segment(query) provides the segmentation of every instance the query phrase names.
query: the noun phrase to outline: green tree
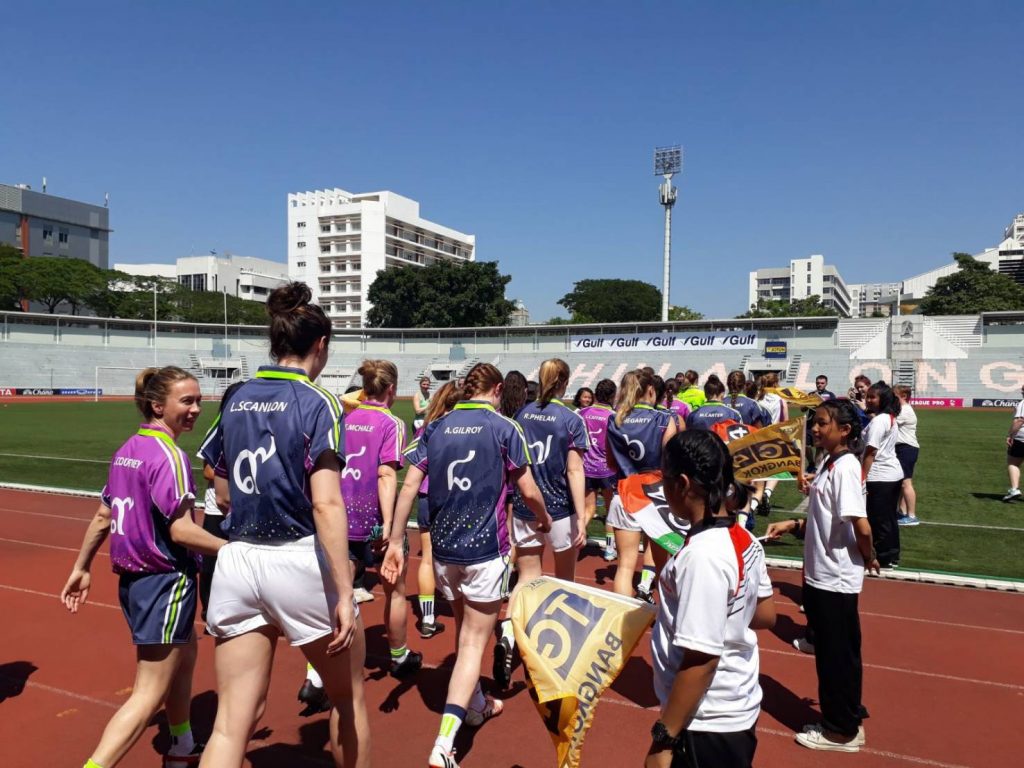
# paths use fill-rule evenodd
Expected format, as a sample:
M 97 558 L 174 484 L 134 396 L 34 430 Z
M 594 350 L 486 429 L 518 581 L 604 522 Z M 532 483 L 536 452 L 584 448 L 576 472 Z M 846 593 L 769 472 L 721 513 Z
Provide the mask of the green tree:
M 668 319 L 671 321 L 678 321 L 699 320 L 704 319 L 704 315 L 691 309 L 687 306 L 669 306 Z
M 661 303 L 661 292 L 653 285 L 637 280 L 607 279 L 587 279 L 575 283 L 572 291 L 556 302 L 570 312 L 573 322 L 584 323 L 604 323 L 653 321 L 660 319 Z
M 444 261 L 420 269 L 410 268 L 379 271 L 366 296 L 372 305 L 366 316 L 369 327 L 470 327 L 507 325 L 515 304 L 505 298 L 505 287 L 512 278 L 500 273 L 496 262 L 470 262 L 460 264 Z
M 760 300 L 749 311 L 736 317 L 743 318 L 773 318 L 798 317 L 839 316 L 838 311 L 823 304 L 819 296 L 813 295 L 807 298 L 796 300 L 791 302 L 786 300 Z
M 1007 311 L 1024 309 L 1024 288 L 1009 277 L 992 271 L 987 263 L 974 259 L 970 254 L 957 252 L 952 255 L 959 267 L 956 272 L 938 279 L 920 302 L 919 311 L 926 315 L 951 315 L 974 314 L 987 311 Z
M 23 260 L 21 251 L 7 244 L 0 244 L 0 310 L 11 310 L 20 309 L 18 302 L 21 296 L 16 275 Z
M 571 319 L 558 316 L 555 316 L 545 321 L 544 325 L 565 325 L 572 324 L 573 321 Z
M 72 289 L 74 268 L 71 264 L 73 260 L 54 257 L 32 257 L 23 260 L 14 275 L 21 297 L 45 305 L 51 314 L 55 313 L 58 306 L 68 300 Z

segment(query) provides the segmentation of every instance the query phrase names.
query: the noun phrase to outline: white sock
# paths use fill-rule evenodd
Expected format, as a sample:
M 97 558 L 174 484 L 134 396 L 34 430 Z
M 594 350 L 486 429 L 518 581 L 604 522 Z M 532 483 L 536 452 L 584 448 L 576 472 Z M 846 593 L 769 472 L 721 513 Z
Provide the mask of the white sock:
M 652 566 L 643 566 L 643 567 L 639 584 L 639 590 L 646 592 L 650 592 L 652 587 L 655 575 L 655 568 Z
M 169 726 L 171 733 L 171 745 L 168 751 L 169 755 L 183 756 L 191 754 L 195 745 L 189 721 L 185 723 L 177 726 Z
M 766 500 L 770 500 L 773 493 L 773 489 L 767 488 L 766 488 L 764 493 L 765 495 Z
M 456 705 L 446 703 L 439 731 L 435 741 L 435 745 L 448 753 L 452 752 L 455 738 L 462 723 L 466 715 L 466 710 Z
M 429 595 L 419 595 L 418 599 L 421 608 L 422 620 L 425 623 L 434 623 L 434 594 Z
M 306 680 L 310 681 L 315 687 L 322 688 L 323 686 L 323 682 L 321 677 L 311 664 L 307 663 Z
M 506 619 L 501 622 L 501 637 L 507 640 L 513 649 L 515 646 L 515 638 L 511 619 Z
M 759 505 L 759 500 L 756 498 L 752 498 L 750 502 L 751 513 L 756 513 Z

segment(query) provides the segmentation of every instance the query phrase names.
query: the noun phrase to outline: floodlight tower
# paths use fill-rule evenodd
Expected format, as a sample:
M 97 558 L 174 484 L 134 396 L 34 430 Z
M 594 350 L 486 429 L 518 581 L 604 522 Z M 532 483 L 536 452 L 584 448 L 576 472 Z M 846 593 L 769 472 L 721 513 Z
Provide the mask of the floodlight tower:
M 659 186 L 660 204 L 665 208 L 663 285 L 661 318 L 663 322 L 668 321 L 670 280 L 671 240 L 671 213 L 677 197 L 677 189 L 672 185 L 671 181 L 674 174 L 681 172 L 682 164 L 682 149 L 680 145 L 663 147 L 656 147 L 654 157 L 655 175 L 663 176 L 664 182 Z

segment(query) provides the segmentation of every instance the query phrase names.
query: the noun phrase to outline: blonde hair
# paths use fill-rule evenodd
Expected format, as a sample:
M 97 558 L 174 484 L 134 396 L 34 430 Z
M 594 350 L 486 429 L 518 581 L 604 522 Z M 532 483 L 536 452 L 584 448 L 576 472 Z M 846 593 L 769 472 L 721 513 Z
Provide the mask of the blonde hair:
M 435 420 L 453 409 L 461 398 L 461 394 L 455 382 L 449 381 L 439 388 L 430 399 L 428 407 L 424 417 L 424 426 Z
M 494 365 L 487 363 L 479 363 L 474 365 L 466 376 L 462 389 L 462 399 L 468 400 L 480 394 L 491 391 L 504 381 L 501 373 Z
M 363 379 L 362 389 L 367 397 L 378 398 L 386 394 L 389 387 L 397 386 L 398 376 L 396 365 L 388 360 L 378 359 L 368 359 L 363 361 L 357 372 Z
M 624 420 L 640 401 L 649 387 L 653 386 L 654 382 L 653 374 L 649 373 L 645 368 L 626 372 L 621 381 L 616 409 L 615 423 L 620 427 Z
M 146 419 L 152 419 L 155 415 L 152 405 L 165 403 L 174 384 L 180 381 L 191 379 L 195 380 L 195 376 L 176 366 L 168 366 L 163 368 L 150 367 L 144 369 L 136 376 L 134 399 L 137 408 Z
M 567 385 L 569 378 L 569 366 L 563 359 L 554 358 L 545 361 L 541 364 L 539 372 L 539 390 L 537 399 L 541 407 L 548 405 L 558 391 Z

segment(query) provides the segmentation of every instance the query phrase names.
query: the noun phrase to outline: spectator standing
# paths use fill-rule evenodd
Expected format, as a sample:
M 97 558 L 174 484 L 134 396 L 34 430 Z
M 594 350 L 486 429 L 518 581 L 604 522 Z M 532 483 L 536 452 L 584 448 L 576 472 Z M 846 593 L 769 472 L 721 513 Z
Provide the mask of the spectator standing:
M 896 419 L 900 412 L 901 403 L 891 389 L 883 380 L 869 387 L 865 397 L 866 410 L 872 417 L 867 427 L 863 460 L 863 474 L 866 479 L 866 507 L 879 562 L 883 568 L 897 568 L 900 558 L 900 543 L 898 521 L 898 503 L 903 474 L 895 449 L 898 436 Z
M 1007 449 L 1007 469 L 1010 483 L 1010 487 L 1003 499 L 1005 503 L 1021 498 L 1022 494 L 1019 488 L 1020 478 L 1020 467 L 1024 457 L 1024 399 L 1017 404 L 1006 441 Z M 1024 386 L 1020 392 L 1024 397 Z
M 903 471 L 904 477 L 901 484 L 900 513 L 897 523 L 902 526 L 916 526 L 920 522 L 916 514 L 916 491 L 913 484 L 914 471 L 919 455 L 919 443 L 917 439 L 917 427 L 918 419 L 915 411 L 909 402 L 912 392 L 911 388 L 904 386 L 894 386 L 893 390 L 900 402 L 900 412 L 896 420 L 898 431 L 896 447 L 896 455 Z

